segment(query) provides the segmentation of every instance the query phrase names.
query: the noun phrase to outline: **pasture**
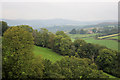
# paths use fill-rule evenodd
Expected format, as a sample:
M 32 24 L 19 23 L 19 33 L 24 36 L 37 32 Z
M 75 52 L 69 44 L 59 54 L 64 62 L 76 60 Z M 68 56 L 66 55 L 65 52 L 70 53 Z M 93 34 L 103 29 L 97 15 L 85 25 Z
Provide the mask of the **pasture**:
M 120 36 L 115 36 L 107 38 L 108 39 L 113 39 L 120 40 Z
M 120 42 L 115 41 L 115 40 L 101 39 L 100 40 L 96 39 L 95 40 L 95 36 L 98 34 L 68 34 L 72 39 L 70 40 L 74 41 L 77 37 L 78 38 L 85 40 L 87 43 L 91 43 L 98 44 L 103 46 L 107 46 L 106 47 L 111 49 L 114 50 L 119 50 L 118 47 L 119 49 L 118 45 L 120 45 Z M 112 37 L 113 37 L 113 36 L 112 35 Z
M 42 58 L 51 60 L 52 62 L 56 62 L 57 60 L 61 60 L 62 56 L 54 52 L 50 49 L 37 46 L 34 46 L 34 51 L 32 51 L 36 54 L 34 55 L 41 55 L 42 57 Z
M 112 49 L 113 50 L 118 50 L 118 45 L 120 45 L 120 42 L 118 42 L 114 40 L 97 40 L 93 38 L 89 38 L 88 40 L 85 40 L 86 42 L 91 43 L 102 45 L 107 47 L 108 48 Z
M 96 37 L 94 36 L 100 33 L 95 33 L 97 34 L 68 34 L 68 36 L 69 36 L 73 39 L 79 38 L 86 39 L 90 38 L 91 37 Z

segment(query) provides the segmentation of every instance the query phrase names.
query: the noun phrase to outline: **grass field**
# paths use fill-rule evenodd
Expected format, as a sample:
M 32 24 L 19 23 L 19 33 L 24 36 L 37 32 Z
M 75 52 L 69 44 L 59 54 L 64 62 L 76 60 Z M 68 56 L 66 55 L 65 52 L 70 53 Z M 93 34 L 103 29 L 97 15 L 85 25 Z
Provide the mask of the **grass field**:
M 79 38 L 87 39 L 88 38 L 93 37 L 99 33 L 95 33 L 97 34 L 68 34 L 72 39 Z
M 120 36 L 114 36 L 106 39 L 117 39 L 118 40 L 119 39 L 120 41 Z
M 98 40 L 94 38 L 96 34 L 69 34 L 69 35 L 72 39 L 72 41 L 74 41 L 76 37 L 80 38 L 84 40 L 88 43 L 92 43 L 102 45 L 114 50 L 119 50 L 118 47 L 119 44 L 120 46 L 120 42 L 118 42 L 114 40 L 108 40 L 106 39 Z
M 36 46 L 34 46 L 34 51 L 35 55 L 41 55 L 44 59 L 48 59 L 52 61 L 52 62 L 56 62 L 56 61 L 61 59 L 62 57 L 62 56 L 54 52 L 50 49 Z
M 111 40 L 97 40 L 93 38 L 88 38 L 90 39 L 84 40 L 89 43 L 93 43 L 105 46 L 108 48 L 115 50 L 118 50 L 118 45 L 120 45 L 120 41 L 119 44 L 117 41 Z

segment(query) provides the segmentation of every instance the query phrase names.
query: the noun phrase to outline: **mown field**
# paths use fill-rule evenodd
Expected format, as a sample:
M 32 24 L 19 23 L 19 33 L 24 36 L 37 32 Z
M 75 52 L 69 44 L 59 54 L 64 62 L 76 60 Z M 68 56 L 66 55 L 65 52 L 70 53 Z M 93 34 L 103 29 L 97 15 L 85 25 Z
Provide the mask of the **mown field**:
M 115 36 L 107 38 L 108 39 L 115 40 L 119 40 L 120 42 L 120 36 Z
M 78 38 L 87 39 L 91 37 L 93 37 L 99 33 L 95 33 L 97 34 L 67 34 L 73 39 Z
M 34 46 L 34 51 L 33 51 L 36 56 L 39 55 L 41 55 L 44 59 L 48 59 L 52 61 L 52 62 L 56 62 L 57 60 L 61 60 L 62 58 L 62 56 L 54 52 L 50 49 L 37 46 Z M 103 73 L 108 76 L 110 77 L 108 78 L 117 78 L 113 76 L 106 73 Z
M 41 55 L 43 57 L 41 58 L 52 60 L 50 61 L 54 62 L 61 59 L 62 57 L 62 56 L 54 52 L 50 49 L 36 46 L 34 46 L 34 51 L 32 51 L 36 54 L 34 55 Z
M 104 39 L 100 39 L 102 40 L 95 39 L 95 35 L 97 34 L 68 34 L 72 39 L 73 42 L 76 38 L 78 38 L 82 39 L 89 43 L 92 43 L 102 45 L 114 50 L 119 50 L 118 47 L 119 49 L 118 45 L 120 45 L 120 42 L 118 42 L 114 40 Z M 116 37 L 117 37 L 117 36 L 116 35 Z M 109 38 L 110 38 L 110 37 L 109 36 Z
M 118 37 L 118 34 L 114 34 L 110 35 L 98 37 L 98 39 L 110 38 L 113 37 Z

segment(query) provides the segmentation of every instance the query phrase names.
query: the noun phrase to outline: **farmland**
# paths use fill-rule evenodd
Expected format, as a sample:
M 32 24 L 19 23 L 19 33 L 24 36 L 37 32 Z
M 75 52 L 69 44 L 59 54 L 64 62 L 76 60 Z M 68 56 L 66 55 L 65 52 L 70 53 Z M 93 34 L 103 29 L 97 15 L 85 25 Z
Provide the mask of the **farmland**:
M 107 38 L 116 37 L 117 39 L 118 35 L 119 34 L 111 34 L 113 35 L 101 36 L 103 37 L 98 37 L 98 39 L 103 39 Z
M 76 38 L 78 38 L 82 39 L 89 43 L 92 43 L 102 45 L 114 50 L 118 50 L 118 45 L 120 45 L 120 42 L 118 42 L 114 40 L 104 39 L 102 39 L 98 40 L 100 39 L 95 39 L 95 35 L 98 35 L 96 34 L 69 34 L 69 35 L 72 39 L 73 42 Z M 118 38 L 118 36 L 113 36 L 115 37 L 112 36 L 108 38 Z

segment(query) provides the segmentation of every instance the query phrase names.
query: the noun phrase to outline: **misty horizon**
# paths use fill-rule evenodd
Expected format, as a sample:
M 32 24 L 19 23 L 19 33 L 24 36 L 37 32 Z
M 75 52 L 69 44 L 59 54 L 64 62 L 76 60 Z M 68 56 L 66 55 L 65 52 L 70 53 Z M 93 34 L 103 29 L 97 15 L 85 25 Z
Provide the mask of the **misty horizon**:
M 41 2 L 35 3 L 37 2 L 31 2 L 33 3 L 27 2 L 3 2 L 2 5 L 2 18 L 0 19 L 17 20 L 44 20 L 59 19 L 63 19 L 77 21 L 100 21 L 109 20 L 113 20 L 117 21 L 118 17 L 118 13 L 117 8 L 118 8 L 117 3 L 113 2 L 83 2 L 75 3 L 77 2 L 72 3 L 68 2 L 57 3 Z

